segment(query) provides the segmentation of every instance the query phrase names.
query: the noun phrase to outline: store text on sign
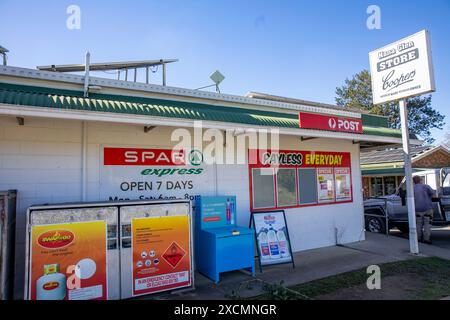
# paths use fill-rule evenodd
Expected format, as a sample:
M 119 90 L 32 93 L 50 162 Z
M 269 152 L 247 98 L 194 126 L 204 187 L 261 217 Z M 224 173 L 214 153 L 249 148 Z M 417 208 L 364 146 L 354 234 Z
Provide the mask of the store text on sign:
M 336 116 L 332 116 L 315 114 L 311 113 L 299 112 L 299 127 L 305 129 L 312 129 L 332 131 L 343 132 L 356 133 L 360 134 L 363 133 L 362 120 L 357 118 L 351 118 Z

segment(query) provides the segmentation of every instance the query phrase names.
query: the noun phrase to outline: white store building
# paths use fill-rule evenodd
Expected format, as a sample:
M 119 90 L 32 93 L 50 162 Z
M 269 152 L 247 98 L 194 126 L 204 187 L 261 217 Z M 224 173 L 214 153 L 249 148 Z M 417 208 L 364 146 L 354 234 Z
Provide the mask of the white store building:
M 17 190 L 16 256 L 15 263 L 16 288 L 23 288 L 26 209 L 32 205 L 129 199 L 193 198 L 197 195 L 237 195 L 237 223 L 248 227 L 251 211 L 285 209 L 293 252 L 309 249 L 364 240 L 363 198 L 360 165 L 360 149 L 379 146 L 401 144 L 401 131 L 389 129 L 385 118 L 329 105 L 257 94 L 237 96 L 194 90 L 91 77 L 88 83 L 98 89 L 84 98 L 84 76 L 6 66 L 0 66 L 0 191 Z M 231 132 L 234 141 L 249 134 L 255 129 L 279 130 L 279 149 L 260 163 L 225 164 L 189 163 L 182 169 L 175 164 L 156 161 L 159 155 L 166 156 L 178 142 L 170 141 L 174 129 L 185 128 L 194 136 L 194 121 L 201 121 L 204 130 L 212 128 Z M 282 168 L 271 176 L 263 175 L 261 168 L 268 166 L 266 160 L 276 162 Z M 358 132 L 348 127 L 339 128 L 339 122 L 352 119 L 363 128 Z M 315 127 L 299 120 L 299 113 L 308 115 L 319 124 Z M 232 143 L 228 138 L 215 145 L 219 150 Z M 245 156 L 259 147 L 247 142 Z M 204 150 L 195 149 L 194 155 L 202 157 Z M 331 125 L 328 129 L 322 125 L 325 121 Z M 16 289 L 16 298 L 24 295 Z M 211 142 L 202 142 L 204 147 Z

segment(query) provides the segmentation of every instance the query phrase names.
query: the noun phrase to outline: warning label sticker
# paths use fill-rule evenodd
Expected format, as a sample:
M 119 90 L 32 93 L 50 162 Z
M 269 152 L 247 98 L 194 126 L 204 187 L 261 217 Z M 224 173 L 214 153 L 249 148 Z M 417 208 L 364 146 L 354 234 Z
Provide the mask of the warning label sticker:
M 174 241 L 164 253 L 162 257 L 174 268 L 175 268 L 184 256 L 187 253 L 176 243 Z
M 135 279 L 135 290 L 143 290 L 162 287 L 168 286 L 189 281 L 189 271 L 181 271 L 183 272 L 178 272 L 156 276 L 146 277 L 148 278 Z

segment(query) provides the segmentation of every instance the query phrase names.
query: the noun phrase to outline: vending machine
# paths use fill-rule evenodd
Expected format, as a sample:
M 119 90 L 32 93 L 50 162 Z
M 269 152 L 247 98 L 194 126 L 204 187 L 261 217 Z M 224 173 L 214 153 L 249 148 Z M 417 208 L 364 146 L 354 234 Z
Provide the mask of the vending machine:
M 254 252 L 254 237 L 253 230 L 245 227 L 239 227 L 236 223 L 236 196 L 223 196 L 205 197 L 203 196 L 198 198 L 196 202 L 195 223 L 195 239 L 196 267 L 198 271 L 217 283 L 220 281 L 220 273 L 230 271 L 245 269 L 255 275 Z

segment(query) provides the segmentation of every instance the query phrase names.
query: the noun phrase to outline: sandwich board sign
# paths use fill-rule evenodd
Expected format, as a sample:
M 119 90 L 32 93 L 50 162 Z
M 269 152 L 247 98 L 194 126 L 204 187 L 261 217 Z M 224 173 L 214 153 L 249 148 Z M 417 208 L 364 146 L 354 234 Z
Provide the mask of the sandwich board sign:
M 378 104 L 407 98 L 435 91 L 435 86 L 432 61 L 429 31 L 423 30 L 419 32 L 376 50 L 369 53 L 370 66 L 372 81 L 373 103 Z

